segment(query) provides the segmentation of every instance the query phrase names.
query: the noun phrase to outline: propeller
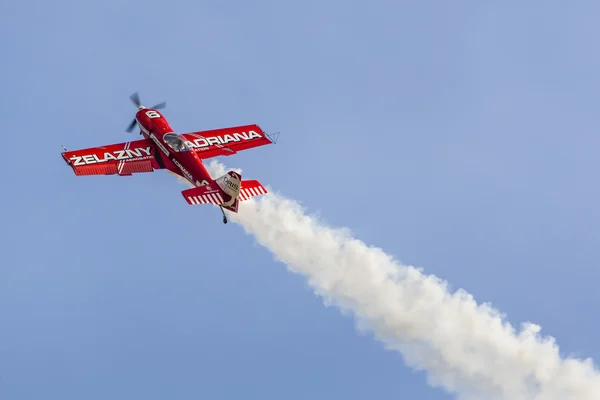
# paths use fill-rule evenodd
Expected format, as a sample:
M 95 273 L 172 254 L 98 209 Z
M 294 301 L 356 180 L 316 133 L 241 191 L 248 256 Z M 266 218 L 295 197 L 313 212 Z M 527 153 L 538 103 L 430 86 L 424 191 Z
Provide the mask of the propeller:
M 131 95 L 130 94 L 130 99 L 136 106 L 138 110 L 141 110 L 147 108 L 141 104 L 141 102 L 138 91 L 136 92 Z M 136 119 L 134 118 L 128 126 L 126 130 L 128 133 L 132 132 L 136 124 Z M 164 101 L 160 103 L 150 108 L 156 110 L 165 108 L 166 106 L 166 101 Z

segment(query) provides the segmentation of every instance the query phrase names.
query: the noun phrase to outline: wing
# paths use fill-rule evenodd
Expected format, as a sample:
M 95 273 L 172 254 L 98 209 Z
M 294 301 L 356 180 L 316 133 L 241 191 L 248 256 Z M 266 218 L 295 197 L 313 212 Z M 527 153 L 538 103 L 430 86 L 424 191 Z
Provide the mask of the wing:
M 164 168 L 160 157 L 156 157 L 157 153 L 154 143 L 148 139 L 140 140 L 72 151 L 68 151 L 61 153 L 64 159 L 73 169 L 76 176 L 85 175 L 110 175 L 115 174 L 122 175 L 132 175 L 133 173 L 152 172 L 156 169 L 160 169 Z
M 240 151 L 273 143 L 257 124 L 249 125 L 218 129 L 188 133 L 182 135 L 190 142 L 187 144 L 195 150 L 200 158 L 205 159 L 218 156 L 227 156 L 235 154 Z

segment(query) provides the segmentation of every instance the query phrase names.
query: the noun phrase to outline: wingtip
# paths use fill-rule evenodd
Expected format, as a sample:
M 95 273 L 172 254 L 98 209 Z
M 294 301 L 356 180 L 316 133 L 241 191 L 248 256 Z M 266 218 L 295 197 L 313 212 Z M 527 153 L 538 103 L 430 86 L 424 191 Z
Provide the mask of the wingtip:
M 277 144 L 278 138 L 279 140 L 280 132 L 271 133 L 271 134 L 264 132 L 267 137 L 273 144 Z

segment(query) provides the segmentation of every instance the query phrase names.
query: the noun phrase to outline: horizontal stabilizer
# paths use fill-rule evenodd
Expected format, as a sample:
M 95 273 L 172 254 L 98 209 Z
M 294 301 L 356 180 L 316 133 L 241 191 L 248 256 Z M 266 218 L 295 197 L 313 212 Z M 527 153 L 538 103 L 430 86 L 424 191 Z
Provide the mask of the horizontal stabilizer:
M 214 184 L 210 184 L 208 185 L 202 186 L 182 191 L 182 194 L 186 200 L 190 205 L 209 204 L 220 205 L 224 203 L 224 199 L 220 189 Z
M 242 180 L 241 184 L 241 188 L 238 197 L 239 201 L 245 201 L 252 197 L 269 193 L 257 180 Z

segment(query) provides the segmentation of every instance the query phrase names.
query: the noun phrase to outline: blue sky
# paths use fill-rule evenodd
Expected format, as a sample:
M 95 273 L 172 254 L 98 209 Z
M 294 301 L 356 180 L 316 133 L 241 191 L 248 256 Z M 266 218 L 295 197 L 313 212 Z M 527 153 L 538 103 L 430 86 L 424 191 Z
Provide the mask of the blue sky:
M 236 225 L 224 226 L 214 208 L 188 206 L 179 192 L 186 188 L 164 172 L 126 177 L 76 177 L 60 158 L 61 144 L 73 149 L 136 139 L 124 131 L 135 111 L 127 96 L 137 90 L 149 105 L 167 100 L 166 117 L 179 132 L 256 123 L 269 132 L 282 131 L 278 145 L 252 150 L 224 160 L 229 167 L 241 167 L 247 179 L 257 179 L 296 199 L 334 225 L 350 227 L 359 238 L 446 280 L 507 313 L 510 322 L 533 321 L 556 339 L 564 352 L 598 358 L 596 310 L 600 232 L 597 112 L 600 58 L 596 50 L 598 4 L 594 2 L 505 2 L 501 4 L 375 1 L 368 3 L 324 2 L 110 2 L 5 2 L 0 5 L 1 103 L 4 138 L 2 251 L 5 257 L 0 270 L 0 398 L 14 399 L 199 398 L 326 399 L 415 398 L 437 400 L 452 397 L 427 385 L 423 374 L 409 370 L 397 353 L 387 351 L 371 337 L 358 335 L 351 320 L 313 295 L 303 278 L 290 274 Z

